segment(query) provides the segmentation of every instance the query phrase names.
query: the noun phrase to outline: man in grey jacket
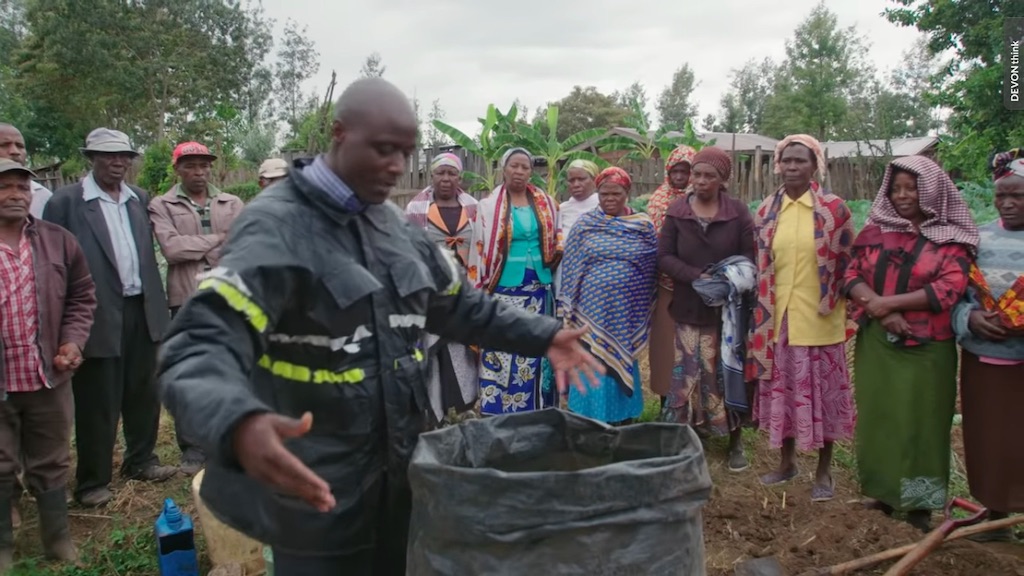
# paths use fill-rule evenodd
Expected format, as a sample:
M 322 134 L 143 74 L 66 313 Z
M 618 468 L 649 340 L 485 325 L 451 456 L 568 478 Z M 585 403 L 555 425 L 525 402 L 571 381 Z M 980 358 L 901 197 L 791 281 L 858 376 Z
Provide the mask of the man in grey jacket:
M 462 343 L 509 349 L 531 356 L 547 354 L 564 388 L 567 372 L 580 388 L 580 370 L 593 379 L 602 366 L 577 343 L 584 331 L 563 331 L 560 321 L 515 310 L 468 286 L 453 259 L 416 228 L 388 198 L 416 147 L 418 122 L 406 96 L 382 79 L 365 79 L 352 84 L 338 100 L 329 152 L 309 163 L 297 163 L 284 180 L 269 187 L 236 219 L 220 262 L 177 315 L 161 350 L 160 381 L 166 406 L 207 449 L 208 467 L 200 494 L 213 512 L 227 524 L 272 547 L 278 576 L 403 576 L 411 499 L 407 476 L 408 461 L 429 408 L 425 387 L 426 365 L 417 345 L 425 330 Z

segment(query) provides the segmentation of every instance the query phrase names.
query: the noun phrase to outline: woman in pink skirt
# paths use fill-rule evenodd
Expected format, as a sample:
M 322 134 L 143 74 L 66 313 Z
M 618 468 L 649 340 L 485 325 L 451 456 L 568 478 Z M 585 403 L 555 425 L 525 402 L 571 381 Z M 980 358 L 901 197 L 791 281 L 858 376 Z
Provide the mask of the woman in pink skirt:
M 797 448 L 805 451 L 818 450 L 819 456 L 812 492 L 813 501 L 827 501 L 834 497 L 835 484 L 831 472 L 833 442 L 853 436 L 854 412 L 844 344 L 852 332 L 847 329 L 845 299 L 840 289 L 855 233 L 851 212 L 842 200 L 820 186 L 827 166 L 819 142 L 809 135 L 791 135 L 780 141 L 775 152 L 775 171 L 782 176 L 784 185 L 761 203 L 754 218 L 758 258 L 758 304 L 755 310 L 749 351 L 748 378 L 759 381 L 755 414 L 761 429 L 769 434 L 770 447 L 782 449 L 779 467 L 761 478 L 763 485 L 775 485 L 790 481 L 800 473 L 794 456 Z

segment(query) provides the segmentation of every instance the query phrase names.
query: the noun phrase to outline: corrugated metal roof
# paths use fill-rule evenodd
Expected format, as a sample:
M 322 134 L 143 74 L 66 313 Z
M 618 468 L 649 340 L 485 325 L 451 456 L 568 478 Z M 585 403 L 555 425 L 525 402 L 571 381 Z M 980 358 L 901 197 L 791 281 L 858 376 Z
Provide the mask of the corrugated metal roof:
M 846 141 L 824 142 L 822 146 L 826 149 L 828 158 L 854 157 L 859 156 L 882 157 L 898 157 L 918 155 L 934 145 L 939 141 L 938 137 L 929 136 L 927 137 L 865 140 L 855 141 Z
M 764 152 L 773 151 L 778 141 L 769 137 L 756 134 L 742 133 L 697 132 L 696 137 L 705 143 L 714 140 L 714 145 L 728 151 L 733 151 L 733 139 L 735 135 L 735 150 L 742 152 L 753 152 L 759 145 Z M 612 136 L 623 136 L 638 140 L 642 138 L 639 132 L 630 128 L 619 127 L 610 129 L 599 137 L 583 143 L 576 147 L 576 149 L 584 149 L 592 146 L 599 141 Z M 672 131 L 665 134 L 673 138 L 684 136 L 679 132 Z M 650 136 L 655 135 L 652 130 Z

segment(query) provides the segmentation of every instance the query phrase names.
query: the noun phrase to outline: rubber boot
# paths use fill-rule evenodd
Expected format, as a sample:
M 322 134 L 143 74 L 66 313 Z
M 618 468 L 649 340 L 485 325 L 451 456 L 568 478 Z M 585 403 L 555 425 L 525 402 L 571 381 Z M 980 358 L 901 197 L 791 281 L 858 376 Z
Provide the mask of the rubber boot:
M 11 514 L 14 490 L 14 485 L 13 481 L 0 482 L 0 576 L 6 576 L 13 569 L 14 543 L 14 535 Z
M 38 507 L 41 537 L 45 555 L 49 559 L 64 562 L 76 562 L 78 558 L 77 550 L 71 538 L 68 520 L 68 512 L 65 488 L 61 487 L 38 495 L 36 499 Z

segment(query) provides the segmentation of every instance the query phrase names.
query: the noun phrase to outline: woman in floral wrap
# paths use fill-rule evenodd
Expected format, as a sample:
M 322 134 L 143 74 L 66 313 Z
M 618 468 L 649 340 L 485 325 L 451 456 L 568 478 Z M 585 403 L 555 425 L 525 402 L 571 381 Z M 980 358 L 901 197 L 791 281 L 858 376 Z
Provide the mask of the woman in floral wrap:
M 477 287 L 514 306 L 544 315 L 554 315 L 553 275 L 561 256 L 560 237 L 557 229 L 558 211 L 556 201 L 530 183 L 532 156 L 523 148 L 512 148 L 502 158 L 504 183 L 478 204 L 477 217 L 473 234 L 473 248 L 470 252 L 469 277 Z M 555 405 L 554 382 L 546 359 L 527 357 L 484 348 L 480 354 L 480 410 L 482 414 L 497 414 L 535 410 Z
M 639 416 L 643 409 L 642 383 L 637 359 L 648 342 L 649 323 L 654 304 L 658 239 L 650 218 L 645 213 L 634 213 L 627 204 L 632 183 L 628 174 L 619 167 L 604 169 L 597 177 L 599 208 L 583 214 L 575 223 L 567 239 L 562 270 L 562 288 L 558 296 L 560 312 L 568 327 L 578 329 L 586 327 L 590 330 L 581 340 L 608 369 L 600 385 L 584 394 L 576 390 L 569 390 L 569 408 L 574 412 L 612 424 L 627 424 Z
M 765 486 L 787 482 L 798 475 L 795 450 L 818 450 L 819 457 L 812 492 L 814 502 L 833 499 L 835 486 L 831 471 L 833 441 L 852 437 L 854 414 L 844 344 L 853 331 L 847 331 L 845 297 L 840 290 L 855 233 L 851 212 L 842 199 L 821 187 L 827 167 L 819 141 L 808 135 L 790 135 L 779 142 L 775 151 L 775 171 L 783 177 L 783 187 L 762 202 L 755 215 L 758 272 L 758 298 L 749 350 L 748 378 L 758 380 L 755 416 L 761 429 L 768 433 L 770 447 L 781 448 L 780 466 L 760 479 Z

